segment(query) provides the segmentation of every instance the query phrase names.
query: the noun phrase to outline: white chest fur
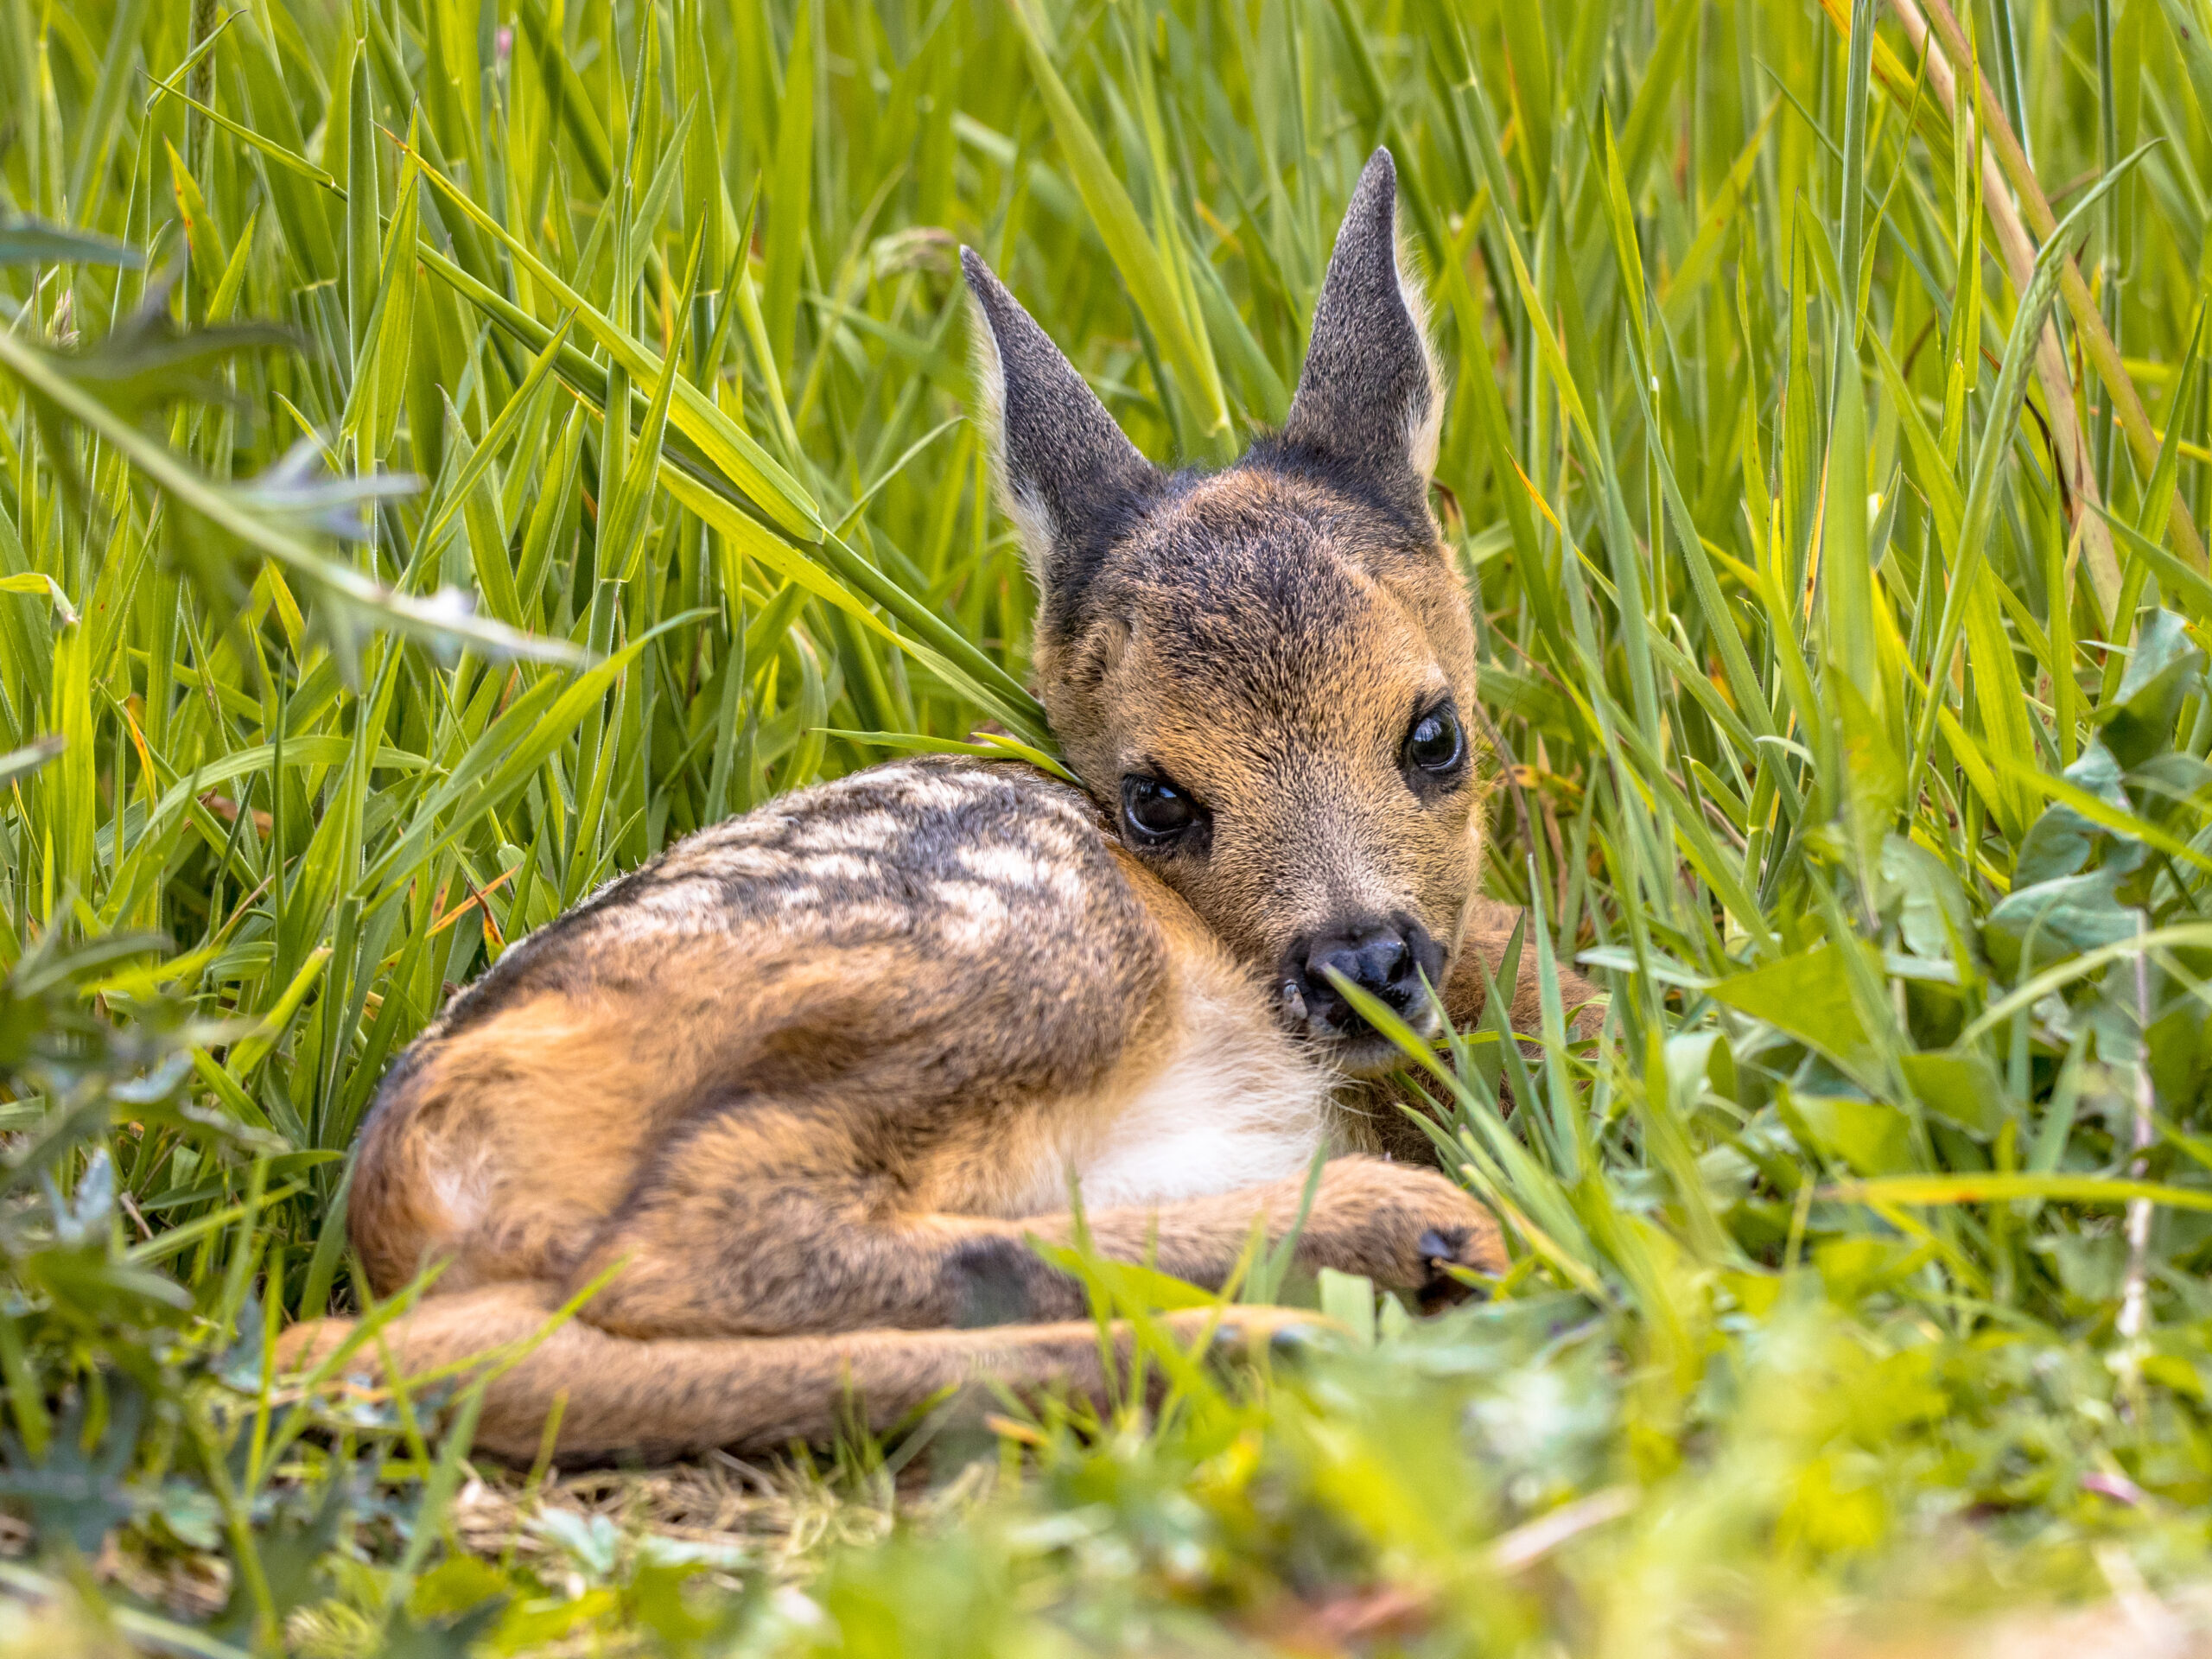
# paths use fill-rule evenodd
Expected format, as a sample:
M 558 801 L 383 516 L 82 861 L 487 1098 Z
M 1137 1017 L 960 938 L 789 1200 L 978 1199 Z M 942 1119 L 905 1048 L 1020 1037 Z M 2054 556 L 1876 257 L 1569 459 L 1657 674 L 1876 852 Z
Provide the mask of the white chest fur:
M 1160 1068 L 1103 1121 L 1086 1126 L 1065 1150 L 1086 1206 L 1147 1205 L 1224 1192 L 1303 1174 L 1323 1147 L 1334 1150 L 1333 1075 L 1308 1059 L 1277 1027 L 1242 979 L 1203 972 L 1192 975 L 1183 991 L 1179 1034 Z

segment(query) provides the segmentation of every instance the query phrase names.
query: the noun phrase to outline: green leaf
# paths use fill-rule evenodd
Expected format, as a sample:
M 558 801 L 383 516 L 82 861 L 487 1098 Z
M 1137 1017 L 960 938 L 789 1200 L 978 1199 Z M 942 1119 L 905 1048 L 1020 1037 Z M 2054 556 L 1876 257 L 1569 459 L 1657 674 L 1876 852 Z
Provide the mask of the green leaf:
M 762 304 L 774 372 L 788 377 L 793 365 L 799 301 L 798 283 L 807 242 L 814 162 L 816 67 L 813 36 L 815 8 L 810 0 L 801 0 L 795 10 L 791 41 L 784 76 L 782 103 L 778 116 L 778 137 L 769 200 L 766 284 Z
M 1879 1052 L 1851 993 L 1843 953 L 1862 948 L 1854 942 L 1843 941 L 1809 950 L 1713 983 L 1709 992 L 1716 1000 L 1760 1020 L 1817 1049 L 1847 1069 L 1872 1065 Z
M 1906 1081 L 1926 1109 L 1984 1138 L 1994 1137 L 2007 1121 L 2005 1084 L 1985 1056 L 1971 1051 L 1905 1055 L 1899 1061 Z
M 2212 1211 L 2212 1191 L 2131 1179 L 2047 1174 L 2000 1173 L 1975 1174 L 1904 1175 L 1840 1184 L 1826 1194 L 1845 1202 L 1882 1205 L 1936 1205 L 2010 1202 L 2023 1199 L 2042 1199 L 2075 1204 L 2120 1205 L 2137 1201 L 2183 1210 Z
M 74 626 L 79 618 L 59 583 L 43 573 L 26 573 L 22 575 L 0 576 L 0 593 L 37 596 L 48 600 L 57 627 Z
M 1060 76 L 1025 5 L 1010 3 L 1007 10 L 1022 35 L 1032 73 L 1087 213 L 1146 325 L 1159 341 L 1177 379 L 1178 389 L 1197 417 L 1195 428 L 1204 450 L 1225 456 L 1231 435 L 1230 418 L 1211 351 L 1201 328 L 1186 313 L 1167 269 L 1116 168 Z
M 1913 1166 L 1910 1118 L 1897 1108 L 1881 1103 L 1790 1091 L 1784 1114 L 1793 1116 L 1821 1149 L 1863 1175 L 1882 1175 L 1909 1170 Z
M 31 218 L 0 216 L 0 265 L 87 264 L 135 269 L 143 267 L 143 257 L 131 247 L 100 236 L 68 229 Z
M 2082 874 L 2057 878 L 2013 891 L 1990 912 L 1984 931 L 1984 944 L 2000 972 L 2009 978 L 2036 970 L 2057 957 L 2120 943 L 2140 931 L 2139 912 L 2119 899 L 2117 891 L 2132 872 L 2107 868 Z
M 2185 698 L 2193 692 L 2202 696 L 2205 654 L 2192 643 L 2182 619 L 2170 612 L 2154 609 L 2142 623 L 2114 699 L 2096 711 L 2105 745 L 2123 770 L 2132 769 L 2175 745 L 2175 723 Z

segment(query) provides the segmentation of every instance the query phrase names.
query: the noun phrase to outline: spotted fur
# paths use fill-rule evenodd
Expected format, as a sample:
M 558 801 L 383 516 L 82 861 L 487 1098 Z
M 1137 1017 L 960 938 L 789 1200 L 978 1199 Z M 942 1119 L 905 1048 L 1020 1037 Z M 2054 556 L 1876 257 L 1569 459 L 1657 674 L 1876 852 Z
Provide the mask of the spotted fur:
M 1338 995 L 1341 972 L 1425 1016 L 1421 976 L 1441 985 L 1451 1016 L 1471 1020 L 1514 918 L 1477 897 L 1484 794 L 1472 749 L 1443 767 L 1436 712 L 1471 709 L 1475 672 L 1466 601 L 1427 512 L 1425 479 L 1441 395 L 1396 257 L 1390 161 L 1378 152 L 1355 192 L 1317 312 L 1312 350 L 1285 430 L 1219 474 L 1164 474 L 1131 447 L 1076 373 L 980 261 L 967 256 L 1004 489 L 1039 582 L 1039 686 L 1081 789 L 1018 765 L 925 757 L 799 791 L 684 841 L 511 949 L 418 1039 L 386 1078 L 357 1153 L 348 1226 L 374 1290 L 388 1295 L 437 1263 L 432 1292 L 389 1333 L 395 1364 L 419 1372 L 525 1339 L 594 1285 L 578 1315 L 490 1383 L 479 1442 L 514 1456 L 533 1452 L 557 1395 L 564 1452 L 772 1445 L 830 1431 L 851 1391 L 878 1427 L 971 1376 L 1097 1389 L 1107 1376 L 1082 1291 L 1032 1246 L 1076 1238 L 1071 1186 L 1097 1250 L 1218 1287 L 1260 1233 L 1279 1239 L 1296 1223 L 1314 1159 L 1326 1158 L 1297 1246 L 1300 1258 L 1428 1296 L 1450 1289 L 1445 1265 L 1500 1266 L 1496 1224 L 1435 1169 L 1382 1155 L 1409 1149 L 1379 1074 L 1391 1051 Z M 1198 816 L 1165 841 L 1132 816 L 1130 779 L 1164 786 Z M 326 1319 L 287 1335 L 289 1360 L 327 1354 L 350 1326 Z M 1228 1322 L 1244 1338 L 1275 1329 L 1281 1310 L 1241 1309 Z

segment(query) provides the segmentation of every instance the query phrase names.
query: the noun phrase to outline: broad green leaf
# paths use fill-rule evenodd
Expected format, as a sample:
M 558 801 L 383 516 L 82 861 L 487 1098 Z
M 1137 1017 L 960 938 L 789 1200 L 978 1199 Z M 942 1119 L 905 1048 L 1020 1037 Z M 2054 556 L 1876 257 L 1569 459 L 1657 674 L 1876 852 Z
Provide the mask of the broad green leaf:
M 1760 1020 L 1816 1048 L 1847 1068 L 1870 1064 L 1878 1051 L 1851 995 L 1842 952 L 1859 947 L 1848 943 L 1827 945 L 1788 957 L 1713 984 L 1709 992 L 1716 1000 Z

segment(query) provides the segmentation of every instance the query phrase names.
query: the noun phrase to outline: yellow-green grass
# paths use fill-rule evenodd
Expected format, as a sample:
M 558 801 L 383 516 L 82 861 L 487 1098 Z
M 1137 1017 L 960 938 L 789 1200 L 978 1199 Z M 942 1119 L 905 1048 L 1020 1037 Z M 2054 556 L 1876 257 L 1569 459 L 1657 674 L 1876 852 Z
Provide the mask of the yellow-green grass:
M 1562 6 L 1495 0 L 0 0 L 0 1315 L 3 1647 L 613 1651 L 925 1653 L 1365 1649 L 1501 1654 L 1802 1650 L 1820 1630 L 2057 1597 L 2188 1623 L 2212 1493 L 2212 1126 L 2207 1126 L 2212 466 L 2202 305 L 2212 227 L 2212 6 L 2204 0 L 1688 0 Z M 1148 1342 L 1177 1384 L 1163 1413 L 972 1421 L 771 1471 L 709 1554 L 677 1548 L 666 1477 L 581 1520 L 573 1483 L 471 1479 L 468 1399 L 303 1401 L 261 1380 L 275 1328 L 359 1294 L 342 1248 L 343 1156 L 383 1069 L 459 984 L 524 933 L 687 830 L 921 740 L 1050 747 L 1025 681 L 1030 597 L 972 408 L 957 245 L 980 247 L 1154 456 L 1217 463 L 1284 415 L 1337 213 L 1372 147 L 1391 146 L 1452 390 L 1435 500 L 1476 608 L 1488 715 L 1506 747 L 1490 885 L 1532 910 L 1523 950 L 1606 982 L 1606 1033 L 1577 1046 L 1550 1007 L 1532 1059 L 1496 1025 L 1412 1065 L 1439 1103 L 1442 1157 L 1508 1221 L 1517 1263 L 1485 1304 L 1414 1327 L 1361 1282 L 1256 1282 L 1341 1321 L 1260 1376 L 1213 1375 Z M 1092 1265 L 1102 1313 L 1177 1294 Z M 883 1540 L 886 1506 L 935 1482 L 908 1529 Z

